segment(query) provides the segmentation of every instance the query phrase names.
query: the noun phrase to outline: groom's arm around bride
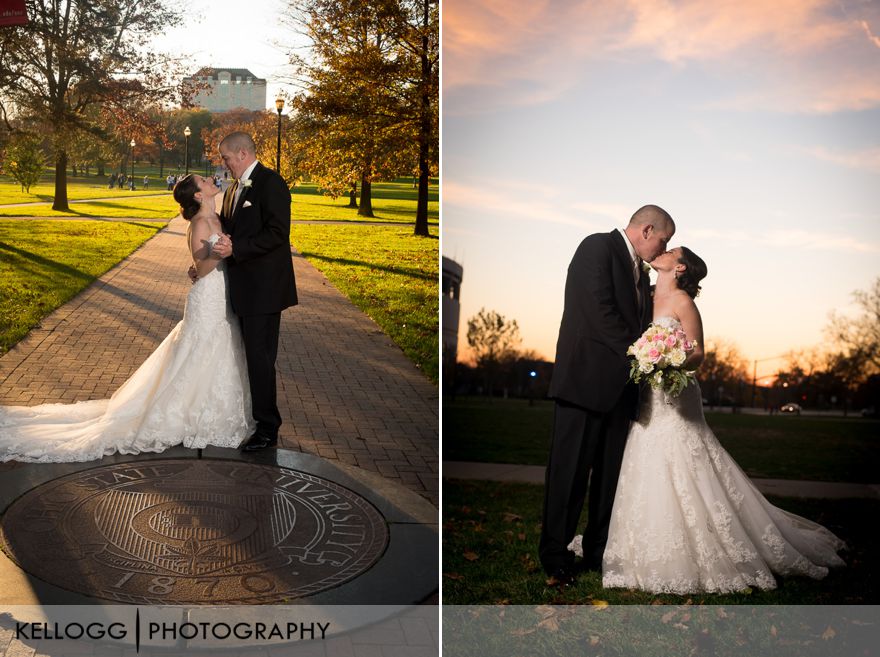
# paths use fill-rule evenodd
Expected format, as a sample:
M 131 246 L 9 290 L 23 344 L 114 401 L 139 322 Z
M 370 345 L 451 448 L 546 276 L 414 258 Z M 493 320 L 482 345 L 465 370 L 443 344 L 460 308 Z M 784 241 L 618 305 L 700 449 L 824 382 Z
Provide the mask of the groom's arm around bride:
M 651 319 L 649 278 L 641 270 L 641 260 L 650 260 L 663 252 L 675 229 L 670 215 L 657 206 L 645 206 L 635 213 L 626 229 L 591 235 L 583 240 L 569 266 L 565 288 L 565 301 L 549 395 L 555 399 L 553 439 L 546 474 L 542 532 L 538 553 L 545 571 L 565 585 L 574 579 L 574 555 L 566 548 L 575 535 L 589 484 L 588 522 L 583 541 L 585 569 L 600 570 L 623 452 L 630 421 L 637 411 L 638 389 L 628 382 L 629 367 L 626 351 Z
M 215 247 L 216 252 L 227 259 L 231 306 L 240 319 L 246 355 L 256 431 L 243 448 L 248 451 L 276 445 L 281 419 L 277 406 L 275 371 L 280 327 L 280 312 L 298 302 L 291 256 L 290 237 L 290 191 L 282 177 L 256 160 L 254 142 L 248 134 L 235 132 L 224 138 L 219 147 L 221 156 L 235 179 L 223 199 L 221 221 L 228 237 Z

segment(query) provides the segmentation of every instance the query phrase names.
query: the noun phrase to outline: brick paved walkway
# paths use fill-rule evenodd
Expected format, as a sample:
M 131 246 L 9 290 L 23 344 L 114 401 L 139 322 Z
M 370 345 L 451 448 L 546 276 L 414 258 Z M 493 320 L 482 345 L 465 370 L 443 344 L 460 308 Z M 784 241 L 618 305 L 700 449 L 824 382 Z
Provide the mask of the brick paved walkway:
M 438 504 L 438 390 L 412 364 L 375 323 L 355 307 L 300 255 L 293 256 L 301 305 L 283 312 L 278 363 L 279 405 L 283 417 L 280 445 L 377 472 Z M 181 318 L 190 284 L 185 273 L 189 262 L 184 236 L 186 223 L 178 217 L 154 238 L 68 303 L 54 312 L 0 360 L 0 404 L 32 405 L 47 402 L 70 402 L 108 397 L 148 356 Z

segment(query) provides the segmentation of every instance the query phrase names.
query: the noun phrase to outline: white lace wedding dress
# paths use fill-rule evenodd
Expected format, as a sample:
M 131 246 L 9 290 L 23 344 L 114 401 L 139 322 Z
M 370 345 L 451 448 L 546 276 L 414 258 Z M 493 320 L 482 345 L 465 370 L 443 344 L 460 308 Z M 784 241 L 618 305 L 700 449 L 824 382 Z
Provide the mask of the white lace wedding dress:
M 704 419 L 700 387 L 691 383 L 677 399 L 647 388 L 638 419 L 630 428 L 615 497 L 607 545 L 603 557 L 603 586 L 641 589 L 655 593 L 735 592 L 751 587 L 775 589 L 775 576 L 804 575 L 819 579 L 828 574 L 828 567 L 845 565 L 836 552 L 846 545 L 824 527 L 771 505 L 724 450 Z M 678 325 L 674 318 L 661 318 L 654 323 Z M 569 548 L 580 554 L 579 536 Z
M 237 447 L 254 429 L 245 357 L 238 322 L 228 301 L 225 262 L 221 262 L 217 268 L 196 282 L 188 294 L 183 319 L 139 368 L 109 399 L 86 401 L 73 404 L 45 404 L 31 407 L 15 406 L 0 407 L 0 461 L 54 462 L 90 461 L 115 453 L 159 452 L 177 444 L 199 449 L 206 446 Z M 220 237 L 213 234 L 209 240 L 212 244 Z

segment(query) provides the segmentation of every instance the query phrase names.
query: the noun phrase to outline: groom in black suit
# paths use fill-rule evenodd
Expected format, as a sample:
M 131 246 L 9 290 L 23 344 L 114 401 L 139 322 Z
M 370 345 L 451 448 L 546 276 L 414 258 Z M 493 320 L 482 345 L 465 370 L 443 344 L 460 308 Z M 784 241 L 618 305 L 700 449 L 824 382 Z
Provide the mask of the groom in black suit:
M 235 179 L 224 195 L 221 218 L 225 234 L 214 248 L 216 254 L 227 259 L 230 297 L 233 310 L 239 317 L 245 349 L 256 431 L 242 447 L 242 451 L 255 451 L 276 445 L 281 419 L 277 404 L 275 365 L 278 348 L 281 310 L 297 304 L 297 294 L 291 257 L 290 233 L 291 221 L 291 197 L 288 186 L 280 175 L 257 161 L 254 142 L 248 134 L 234 131 L 223 139 L 219 147 L 221 157 Z
M 575 535 L 589 484 L 588 522 L 583 541 L 584 554 L 583 569 L 600 570 L 611 517 L 612 506 L 629 426 L 638 409 L 638 387 L 628 381 L 629 370 L 628 347 L 638 338 L 650 322 L 652 313 L 649 279 L 641 265 L 663 253 L 676 228 L 668 212 L 650 204 L 636 211 L 626 228 L 590 235 L 581 242 L 570 264 L 566 280 L 564 308 L 549 396 L 555 399 L 554 430 L 546 476 L 543 521 L 539 553 L 543 569 L 563 586 L 574 582 L 574 555 L 566 548 Z

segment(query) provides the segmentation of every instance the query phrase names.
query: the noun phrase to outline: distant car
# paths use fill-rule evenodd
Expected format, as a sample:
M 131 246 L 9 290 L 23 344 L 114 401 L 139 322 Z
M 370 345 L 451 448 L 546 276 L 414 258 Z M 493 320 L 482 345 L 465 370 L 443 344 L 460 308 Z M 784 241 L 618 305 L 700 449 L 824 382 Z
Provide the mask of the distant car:
M 878 417 L 878 409 L 874 406 L 861 409 L 861 416 L 867 418 L 874 418 Z
M 785 413 L 791 413 L 799 415 L 801 414 L 801 408 L 799 404 L 793 403 L 788 403 L 781 406 L 780 412 Z

